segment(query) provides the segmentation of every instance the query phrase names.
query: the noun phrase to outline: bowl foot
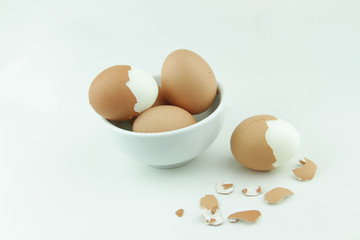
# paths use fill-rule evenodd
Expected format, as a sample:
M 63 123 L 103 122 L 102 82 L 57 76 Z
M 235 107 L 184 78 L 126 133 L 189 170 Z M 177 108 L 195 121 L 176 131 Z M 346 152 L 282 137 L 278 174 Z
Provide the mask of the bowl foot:
M 185 165 L 189 163 L 195 159 L 195 158 L 188 160 L 184 162 L 174 164 L 166 165 L 148 165 L 155 168 L 164 169 L 168 169 L 180 167 Z

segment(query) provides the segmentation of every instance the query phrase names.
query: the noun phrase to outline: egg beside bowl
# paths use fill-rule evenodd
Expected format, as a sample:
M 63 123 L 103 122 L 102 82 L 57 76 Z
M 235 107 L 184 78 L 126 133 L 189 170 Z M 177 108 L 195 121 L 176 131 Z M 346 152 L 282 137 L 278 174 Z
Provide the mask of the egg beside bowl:
M 230 140 L 231 150 L 236 160 L 248 168 L 259 171 L 265 171 L 272 170 L 283 165 L 291 159 L 297 153 L 300 143 L 300 137 L 296 129 L 290 123 L 271 115 L 258 115 L 256 116 L 250 117 L 241 122 L 234 130 Z

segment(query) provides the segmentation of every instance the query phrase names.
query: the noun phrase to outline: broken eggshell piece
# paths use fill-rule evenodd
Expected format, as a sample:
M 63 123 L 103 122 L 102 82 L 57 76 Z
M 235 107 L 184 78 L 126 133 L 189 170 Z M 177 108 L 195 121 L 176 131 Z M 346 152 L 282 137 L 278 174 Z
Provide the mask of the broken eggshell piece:
M 299 160 L 301 166 L 297 168 L 292 170 L 296 178 L 301 181 L 307 181 L 312 180 L 315 174 L 317 169 L 317 165 L 313 162 L 310 160 L 306 158 L 303 158 L 306 160 Z
M 255 223 L 261 214 L 260 211 L 256 210 L 246 210 L 248 211 L 243 211 L 232 213 L 232 214 L 228 216 L 228 220 L 233 223 L 237 221 L 237 220 L 241 220 L 245 221 L 249 223 Z
M 222 218 L 220 214 L 218 201 L 214 195 L 206 195 L 200 199 L 200 205 L 202 209 L 202 214 L 207 224 L 212 225 L 219 225 L 223 222 Z
M 175 213 L 178 217 L 182 217 L 184 213 L 184 210 L 182 209 L 180 209 L 175 212 Z
M 279 187 L 275 188 L 266 193 L 264 197 L 265 201 L 266 202 L 270 204 L 274 204 L 278 203 L 284 199 L 286 197 L 293 195 L 293 192 L 286 188 Z
M 256 187 L 244 188 L 243 187 L 242 192 L 245 196 L 256 196 L 260 194 L 261 194 L 262 190 L 260 186 Z
M 234 188 L 233 183 L 229 182 L 217 182 L 216 187 L 216 191 L 220 194 L 229 194 L 233 192 Z

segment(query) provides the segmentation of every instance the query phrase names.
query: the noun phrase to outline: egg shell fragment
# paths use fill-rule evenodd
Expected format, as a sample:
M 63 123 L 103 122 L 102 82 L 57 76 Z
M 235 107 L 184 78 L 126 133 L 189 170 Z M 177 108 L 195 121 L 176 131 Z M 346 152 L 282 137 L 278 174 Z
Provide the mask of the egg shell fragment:
M 215 196 L 213 195 L 206 195 L 200 199 L 200 205 L 202 209 L 202 214 L 205 220 L 208 225 L 219 225 L 223 223 L 223 222 L 219 209 L 219 205 L 217 200 Z
M 283 200 L 283 199 L 292 195 L 293 195 L 293 192 L 290 190 L 286 188 L 280 187 L 276 187 L 278 188 L 275 188 L 266 193 L 264 197 L 265 201 L 270 204 L 274 204 L 278 203 Z
M 175 212 L 175 213 L 178 217 L 182 217 L 184 213 L 184 210 L 182 209 L 180 209 Z
M 220 194 L 229 194 L 233 192 L 234 188 L 233 183 L 229 182 L 219 182 L 221 181 L 217 182 L 216 187 L 216 191 Z
M 181 108 L 175 106 L 165 105 L 153 107 L 140 114 L 136 119 L 133 124 L 133 132 L 152 133 L 163 132 L 170 131 L 183 128 L 191 125 L 196 123 L 196 119 L 189 113 L 185 110 Z
M 217 92 L 217 83 L 213 71 L 207 62 L 197 54 L 189 50 L 183 49 L 179 49 L 168 55 L 163 64 L 161 74 L 161 84 L 164 91 L 164 95 L 170 104 L 183 108 L 192 114 L 198 114 L 203 112 L 208 109 L 214 100 Z
M 228 217 L 229 222 L 235 223 L 237 220 L 241 220 L 245 221 L 249 223 L 255 223 L 260 216 L 261 216 L 261 212 L 257 210 L 249 210 L 245 211 L 242 211 L 233 213 L 230 215 Z
M 317 169 L 317 165 L 313 162 L 310 160 L 306 158 L 303 158 L 306 160 L 299 160 L 301 166 L 297 168 L 292 170 L 296 178 L 301 181 L 308 181 L 312 180 L 315 174 Z
M 261 194 L 262 190 L 260 186 L 256 187 L 254 187 L 244 188 L 242 189 L 242 193 L 246 196 L 256 196 L 260 194 Z

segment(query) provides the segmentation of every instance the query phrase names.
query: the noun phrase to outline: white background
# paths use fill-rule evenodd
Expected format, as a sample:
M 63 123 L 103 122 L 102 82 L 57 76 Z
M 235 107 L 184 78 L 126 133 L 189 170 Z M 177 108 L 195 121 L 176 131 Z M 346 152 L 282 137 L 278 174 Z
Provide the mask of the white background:
M 0 1 L 0 239 L 52 240 L 75 239 L 247 239 L 352 239 L 360 237 L 359 224 L 359 129 L 360 25 L 360 5 L 358 1 L 300 0 L 180 1 L 22 1 Z M 160 74 L 163 59 L 172 51 L 180 48 L 191 49 L 206 59 L 229 95 L 224 126 L 215 143 L 194 161 L 184 167 L 168 170 L 154 169 L 122 156 L 121 149 L 100 122 L 88 103 L 87 91 L 92 79 L 104 68 L 117 64 L 134 65 L 153 74 Z M 238 164 L 231 155 L 229 143 L 232 131 L 243 119 L 256 114 L 272 114 L 291 122 L 298 130 L 302 139 L 300 152 L 291 162 L 279 169 L 264 173 L 251 171 Z M 236 186 L 235 192 L 228 196 L 217 196 L 223 216 L 239 210 L 259 209 L 263 214 L 256 224 L 226 222 L 218 227 L 206 226 L 200 214 L 199 200 L 205 194 L 215 194 L 215 183 L 219 180 L 233 181 Z M 240 188 L 261 184 L 265 191 L 278 186 L 289 187 L 295 194 L 277 206 L 264 204 L 263 197 L 246 198 L 240 194 Z M 304 183 L 296 180 L 291 171 L 303 155 L 318 163 L 318 171 L 313 181 Z M 173 213 L 179 208 L 186 209 L 183 218 L 179 218 Z

